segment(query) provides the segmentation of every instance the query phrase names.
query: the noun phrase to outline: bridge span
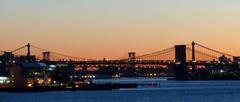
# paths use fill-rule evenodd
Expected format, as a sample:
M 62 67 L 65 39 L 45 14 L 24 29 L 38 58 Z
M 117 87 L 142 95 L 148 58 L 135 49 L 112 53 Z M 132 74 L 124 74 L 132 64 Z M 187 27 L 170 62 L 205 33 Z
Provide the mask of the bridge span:
M 81 58 L 67 55 L 52 51 L 29 44 L 20 47 L 16 49 L 9 52 L 4 51 L 0 50 L 1 54 L 11 53 L 19 57 L 24 57 L 29 60 L 33 59 L 49 64 L 47 65 L 65 64 L 70 65 L 76 68 L 88 69 L 93 67 L 97 68 L 101 68 L 103 67 L 108 68 L 112 68 L 112 67 L 116 68 L 125 69 L 137 69 L 135 70 L 152 68 L 155 69 L 168 69 L 166 70 L 172 69 L 174 73 L 176 79 L 183 80 L 188 79 L 188 76 L 195 76 L 196 70 L 204 68 L 213 68 L 217 69 L 222 70 L 223 67 L 218 66 L 227 66 L 228 70 L 238 68 L 239 57 L 213 49 L 197 43 L 193 41 L 192 43 L 188 44 L 180 45 L 176 45 L 172 47 L 151 53 L 137 56 L 135 52 L 129 52 L 127 56 L 119 59 L 115 59 L 111 60 L 107 59 L 98 60 L 85 58 Z

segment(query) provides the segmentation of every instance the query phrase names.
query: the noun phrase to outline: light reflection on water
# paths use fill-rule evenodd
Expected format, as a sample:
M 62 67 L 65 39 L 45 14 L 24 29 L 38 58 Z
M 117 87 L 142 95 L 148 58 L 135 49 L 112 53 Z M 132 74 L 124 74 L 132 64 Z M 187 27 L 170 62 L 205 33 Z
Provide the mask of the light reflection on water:
M 125 83 L 129 82 L 136 83 L 152 83 L 152 82 L 161 84 L 161 86 L 140 86 L 139 88 L 131 89 L 124 89 L 109 91 L 82 91 L 50 92 L 46 92 L 24 93 L 0 93 L 0 102 L 114 102 L 171 102 L 227 102 L 240 102 L 240 81 L 235 81 L 237 80 L 231 81 L 168 81 L 164 78 L 122 78 L 120 79 L 104 79 L 96 80 L 96 82 L 121 82 Z

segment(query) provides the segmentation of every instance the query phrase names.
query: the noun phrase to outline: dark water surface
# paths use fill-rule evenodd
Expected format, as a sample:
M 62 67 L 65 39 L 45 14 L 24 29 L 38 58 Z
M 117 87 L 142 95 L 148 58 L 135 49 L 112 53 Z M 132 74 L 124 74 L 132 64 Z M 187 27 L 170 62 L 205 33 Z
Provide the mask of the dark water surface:
M 240 81 L 168 81 L 162 78 L 123 78 L 119 79 L 96 80 L 96 82 L 109 82 L 107 81 L 116 82 L 127 83 L 131 82 L 146 83 L 159 83 L 162 85 L 157 87 L 151 86 L 142 86 L 138 88 L 132 89 L 124 89 L 109 91 L 77 91 L 73 92 L 69 91 L 65 92 L 46 92 L 24 93 L 6 93 L 0 92 L 0 102 L 240 102 Z

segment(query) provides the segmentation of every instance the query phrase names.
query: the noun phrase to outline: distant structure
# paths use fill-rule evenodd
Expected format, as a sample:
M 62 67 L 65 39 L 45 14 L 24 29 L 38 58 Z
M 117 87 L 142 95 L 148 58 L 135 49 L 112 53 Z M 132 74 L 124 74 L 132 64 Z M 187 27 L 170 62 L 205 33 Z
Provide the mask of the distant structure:
M 176 45 L 166 49 L 138 56 L 135 52 L 128 52 L 124 58 L 112 60 L 108 59 L 98 60 L 82 58 L 75 57 L 47 50 L 43 48 L 37 47 L 33 45 L 27 44 L 12 51 L 6 52 L 0 50 L 0 80 L 2 75 L 4 80 L 11 80 L 14 75 L 16 79 L 19 74 L 13 75 L 16 73 L 20 73 L 24 72 L 24 79 L 29 80 L 27 84 L 36 84 L 35 80 L 36 81 L 40 81 L 39 83 L 45 82 L 46 84 L 48 78 L 49 83 L 68 83 L 73 82 L 79 78 L 89 78 L 124 77 L 173 77 L 177 80 L 202 79 L 240 79 L 240 57 L 235 56 L 215 50 L 192 41 L 193 42 L 185 45 Z M 39 53 L 35 51 L 40 51 L 41 57 L 33 55 Z M 35 75 L 40 78 L 34 79 Z M 22 53 L 22 49 L 27 52 Z M 11 66 L 15 66 L 14 68 Z M 46 74 L 45 76 L 42 74 Z
M 175 69 L 175 79 L 178 80 L 187 80 L 188 76 L 186 75 L 188 74 L 187 70 L 186 55 L 186 45 L 176 45 L 175 48 L 175 64 L 176 62 L 175 66 L 176 64 Z
M 134 52 L 129 52 L 128 55 L 128 59 L 130 62 L 134 62 L 136 58 L 135 54 L 137 53 Z
M 43 52 L 43 61 L 50 61 L 50 52 L 49 51 L 47 52 Z

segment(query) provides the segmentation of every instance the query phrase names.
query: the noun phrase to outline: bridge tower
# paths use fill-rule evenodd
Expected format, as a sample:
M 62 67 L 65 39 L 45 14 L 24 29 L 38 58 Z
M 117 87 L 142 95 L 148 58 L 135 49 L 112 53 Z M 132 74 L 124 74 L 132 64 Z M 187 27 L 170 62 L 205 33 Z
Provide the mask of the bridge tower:
M 30 48 L 30 44 L 28 42 L 27 47 L 27 56 L 29 59 L 31 55 Z
M 195 43 L 196 42 L 192 41 L 192 68 L 191 73 L 192 71 L 191 75 L 192 74 L 191 76 L 194 78 L 196 77 L 196 73 L 195 75 L 196 71 L 196 67 L 195 62 L 196 62 L 195 55 Z
M 128 55 L 128 59 L 130 62 L 134 62 L 136 58 L 135 54 L 137 53 L 134 52 L 129 52 Z
M 46 61 L 50 61 L 50 52 L 43 52 L 43 60 Z
M 192 61 L 193 63 L 196 59 L 195 58 L 195 43 L 196 42 L 192 41 Z
M 136 58 L 135 54 L 137 53 L 134 52 L 129 52 L 128 55 L 128 63 L 126 69 L 127 67 L 127 71 L 126 75 L 129 76 L 136 76 L 136 72 L 135 63 Z
M 187 64 L 186 59 L 186 45 L 176 45 L 175 48 L 175 64 L 176 62 L 175 67 L 175 79 L 178 80 L 187 80 L 188 78 Z

